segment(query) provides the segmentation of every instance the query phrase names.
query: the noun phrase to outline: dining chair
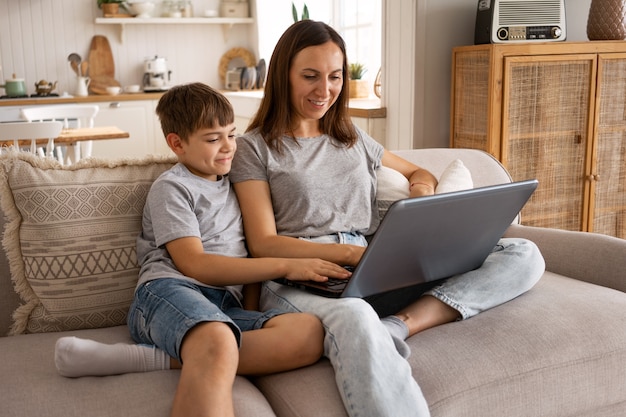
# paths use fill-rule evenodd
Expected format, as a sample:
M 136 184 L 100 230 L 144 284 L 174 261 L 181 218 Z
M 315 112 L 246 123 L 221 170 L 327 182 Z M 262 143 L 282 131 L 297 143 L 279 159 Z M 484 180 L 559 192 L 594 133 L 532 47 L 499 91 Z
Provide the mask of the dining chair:
M 13 146 L 18 149 L 20 148 L 20 141 L 30 141 L 30 151 L 35 154 L 53 156 L 54 152 L 54 139 L 59 136 L 63 128 L 63 123 L 59 121 L 45 121 L 43 122 L 20 122 L 0 123 L 0 141 L 12 141 Z M 46 150 L 45 155 L 42 149 L 37 147 L 36 139 L 47 139 Z M 60 160 L 61 164 L 64 161 Z M 2 147 L 0 148 L 1 153 Z
M 66 105 L 30 106 L 21 109 L 21 117 L 29 122 L 36 121 L 48 121 L 53 120 L 63 122 L 63 129 L 87 127 L 91 128 L 94 127 L 94 121 L 99 109 L 98 105 L 76 104 L 70 104 Z M 92 141 L 86 141 L 71 145 L 73 151 L 72 155 L 68 153 L 65 157 L 67 163 L 76 162 L 82 158 L 91 156 L 92 152 Z M 63 147 L 57 147 L 57 152 L 63 153 Z

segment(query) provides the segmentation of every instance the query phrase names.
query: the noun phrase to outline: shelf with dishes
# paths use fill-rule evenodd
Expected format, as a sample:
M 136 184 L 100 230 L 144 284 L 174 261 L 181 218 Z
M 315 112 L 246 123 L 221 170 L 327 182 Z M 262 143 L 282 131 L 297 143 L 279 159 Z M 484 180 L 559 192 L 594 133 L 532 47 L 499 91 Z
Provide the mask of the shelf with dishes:
M 123 44 L 124 40 L 124 34 L 125 26 L 128 25 L 183 24 L 196 24 L 209 25 L 217 24 L 222 25 L 225 39 L 229 30 L 236 24 L 249 24 L 254 23 L 254 18 L 248 17 L 243 18 L 233 17 L 185 17 L 181 18 L 165 17 L 135 18 L 116 18 L 102 17 L 94 19 L 96 24 L 111 24 L 120 26 L 120 39 Z

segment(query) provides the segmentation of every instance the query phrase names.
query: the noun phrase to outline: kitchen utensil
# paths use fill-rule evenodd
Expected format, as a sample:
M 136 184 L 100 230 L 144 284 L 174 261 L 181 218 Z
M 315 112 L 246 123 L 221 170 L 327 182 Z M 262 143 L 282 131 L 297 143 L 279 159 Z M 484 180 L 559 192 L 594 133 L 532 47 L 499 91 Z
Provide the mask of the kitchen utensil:
M 92 38 L 88 57 L 90 76 L 93 79 L 100 76 L 115 77 L 115 67 L 111 48 L 107 38 L 101 35 L 97 35 Z
M 68 60 L 70 63 L 71 68 L 73 69 L 76 74 L 76 75 L 80 76 L 81 75 L 80 70 L 80 64 L 82 60 L 81 56 L 76 53 L 72 53 L 68 56 Z
M 47 96 L 49 94 L 56 88 L 57 82 L 56 80 L 54 83 L 44 80 L 40 80 L 39 82 L 34 84 L 35 86 L 36 91 L 37 95 L 43 96 Z
M 82 96 L 80 97 L 88 96 L 88 87 L 91 81 L 89 77 L 86 77 L 81 76 L 77 77 L 77 84 L 75 94 L 77 96 Z
M 88 69 L 89 65 L 88 61 L 82 61 L 80 67 L 80 75 L 84 76 L 88 76 Z
M 124 87 L 124 91 L 128 93 L 137 93 L 141 91 L 141 86 L 137 84 L 132 84 L 134 85 L 129 85 Z
M 25 82 L 24 79 L 16 78 L 16 74 L 12 74 L 13 78 L 5 80 L 5 84 L 0 85 L 0 88 L 4 88 L 7 96 L 12 97 L 18 97 L 27 95 Z
M 120 93 L 122 89 L 121 88 L 120 86 L 107 86 L 106 89 L 107 93 L 111 95 L 116 95 Z
M 243 89 L 241 90 L 247 89 L 250 82 L 250 74 L 248 70 L 249 67 L 243 67 L 241 68 L 240 89 Z
M 264 59 L 261 59 L 258 63 L 256 67 L 257 76 L 256 87 L 257 89 L 261 89 L 264 88 L 266 77 L 266 63 Z
M 135 15 L 135 18 L 150 18 L 151 16 L 150 14 L 153 10 L 155 6 L 154 2 L 144 1 L 138 1 L 130 2 L 127 3 L 127 7 L 131 13 L 131 14 Z
M 91 81 L 89 85 L 89 91 L 94 94 L 103 95 L 108 95 L 107 87 L 112 86 L 122 86 L 119 82 L 112 77 L 102 76 L 95 77 L 91 77 Z

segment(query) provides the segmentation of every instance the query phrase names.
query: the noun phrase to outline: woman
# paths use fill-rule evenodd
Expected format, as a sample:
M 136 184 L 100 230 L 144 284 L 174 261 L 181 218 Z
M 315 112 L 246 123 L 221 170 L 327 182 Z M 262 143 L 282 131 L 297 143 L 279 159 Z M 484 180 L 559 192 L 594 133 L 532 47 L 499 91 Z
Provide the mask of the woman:
M 409 180 L 411 198 L 433 194 L 437 182 L 431 173 L 387 151 L 373 139 L 353 125 L 347 112 L 348 98 L 347 61 L 344 42 L 334 30 L 324 23 L 305 20 L 291 25 L 279 40 L 270 61 L 264 96 L 259 109 L 246 134 L 238 139 L 238 151 L 230 176 L 240 203 L 248 248 L 254 257 L 317 257 L 342 265 L 357 265 L 367 243 L 365 236 L 374 233 L 379 221 L 376 209 L 376 170 L 381 164 L 399 171 Z M 422 294 L 398 312 L 381 320 L 369 304 L 359 299 L 329 299 L 271 282 L 262 285 L 261 308 L 277 307 L 315 313 L 326 327 L 325 354 L 334 366 L 338 388 L 349 415 L 406 416 L 429 416 L 428 407 L 405 359 L 410 353 L 404 339 L 423 330 L 456 320 L 465 319 L 520 295 L 532 287 L 543 273 L 544 262 L 536 246 L 529 241 L 502 239 L 480 269 L 447 280 Z

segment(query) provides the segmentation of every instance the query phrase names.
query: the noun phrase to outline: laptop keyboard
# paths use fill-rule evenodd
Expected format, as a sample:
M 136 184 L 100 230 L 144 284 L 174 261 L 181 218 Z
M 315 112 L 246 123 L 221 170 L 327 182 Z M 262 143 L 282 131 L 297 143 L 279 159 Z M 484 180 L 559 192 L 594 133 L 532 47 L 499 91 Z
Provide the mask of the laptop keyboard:
M 327 288 L 334 290 L 342 290 L 347 284 L 348 280 L 343 279 L 329 278 L 327 282 L 325 284 Z

